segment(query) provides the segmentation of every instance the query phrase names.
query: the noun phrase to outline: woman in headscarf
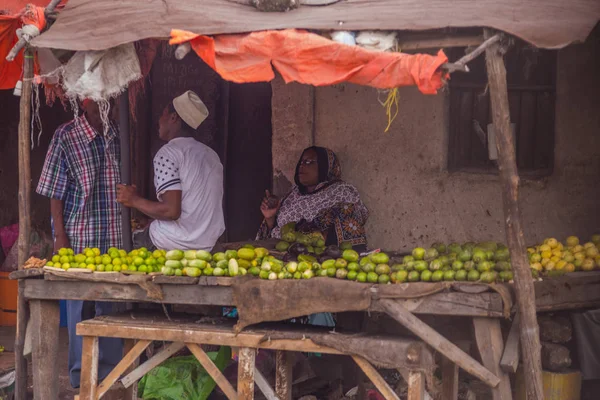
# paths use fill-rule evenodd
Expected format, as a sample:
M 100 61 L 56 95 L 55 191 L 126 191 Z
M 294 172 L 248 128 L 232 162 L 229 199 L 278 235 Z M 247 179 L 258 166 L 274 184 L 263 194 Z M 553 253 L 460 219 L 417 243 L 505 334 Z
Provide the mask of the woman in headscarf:
M 351 185 L 341 180 L 341 166 L 335 154 L 327 148 L 313 146 L 304 150 L 296 168 L 295 177 L 295 185 L 287 196 L 280 200 L 268 193 L 261 205 L 261 211 L 264 218 L 256 239 L 281 238 L 281 228 L 289 223 L 296 222 L 296 230 L 307 232 L 319 231 L 323 233 L 327 245 L 340 245 L 345 242 L 350 243 L 357 251 L 366 249 L 367 240 L 364 226 L 368 217 L 368 210 L 361 200 L 357 189 Z

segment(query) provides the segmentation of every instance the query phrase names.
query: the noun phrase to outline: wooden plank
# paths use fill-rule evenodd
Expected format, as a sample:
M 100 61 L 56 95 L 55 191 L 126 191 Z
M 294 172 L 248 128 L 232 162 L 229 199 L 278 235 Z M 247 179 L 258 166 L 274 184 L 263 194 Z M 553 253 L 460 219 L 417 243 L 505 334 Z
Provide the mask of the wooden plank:
M 233 282 L 233 278 L 229 277 L 223 277 L 205 276 L 201 276 L 199 279 L 199 283 L 200 285 L 209 286 L 231 286 Z
M 121 376 L 138 358 L 152 342 L 148 340 L 139 340 L 134 346 L 106 377 L 98 387 L 97 394 L 99 398 L 105 394 Z
M 25 279 L 39 277 L 44 275 L 44 270 L 41 268 L 30 268 L 28 269 L 22 269 L 15 271 L 11 272 L 9 275 L 9 279 L 14 280 L 21 279 Z
M 157 284 L 165 284 L 186 285 L 193 285 L 198 283 L 198 278 L 183 276 L 173 276 L 157 275 L 152 278 L 153 282 Z
M 407 400 L 424 400 L 425 385 L 426 387 L 424 373 L 420 371 L 411 371 L 409 374 L 408 389 Z
M 410 379 L 410 372 L 408 369 L 402 368 L 397 368 L 398 371 L 405 381 L 408 385 L 408 383 Z M 433 400 L 433 398 L 429 393 L 428 391 L 425 391 L 424 396 L 424 400 Z M 442 400 L 446 400 L 444 399 L 442 398 Z
M 172 343 L 161 351 L 145 362 L 123 378 L 121 379 L 121 383 L 127 388 L 134 386 L 135 383 L 154 368 L 158 366 L 173 355 L 185 347 L 185 343 L 179 342 L 177 343 Z
M 386 400 L 401 400 L 398 396 L 394 391 L 381 376 L 373 366 L 367 361 L 363 358 L 358 356 L 351 356 L 360 368 L 371 381 L 379 391 L 383 395 Z M 410 382 L 409 385 L 410 388 Z
M 507 373 L 516 373 L 517 368 L 519 363 L 520 356 L 519 351 L 519 314 L 517 313 L 514 318 L 511 327 L 509 334 L 507 338 L 502 357 L 500 363 L 502 370 Z
M 519 178 L 518 174 L 510 119 L 506 75 L 506 71 L 500 46 L 496 45 L 486 49 L 486 66 L 489 84 L 493 118 L 496 135 L 496 143 L 498 151 L 498 161 L 503 198 L 505 222 L 505 229 L 512 262 L 517 302 L 521 320 L 521 344 L 523 355 L 527 396 L 530 399 L 543 399 L 542 373 L 539 332 L 536 316 L 535 294 L 525 244 L 518 199 Z M 489 38 L 495 33 L 485 28 L 484 37 Z
M 500 384 L 492 389 L 492 400 L 512 400 L 512 395 L 509 376 L 500 368 L 500 361 L 504 349 L 504 345 L 502 335 L 499 319 L 485 318 L 473 318 L 475 340 L 484 366 L 497 376 L 500 380 Z
M 98 369 L 99 355 L 98 336 L 83 336 L 82 355 L 80 385 L 80 390 L 79 394 L 81 399 L 86 400 L 95 400 L 97 397 L 97 391 Z
M 28 45 L 24 48 L 22 90 L 20 101 L 20 107 L 18 133 L 18 180 L 19 184 L 18 195 L 19 220 L 18 251 L 18 265 L 21 270 L 29 256 L 31 221 L 31 176 L 30 153 L 30 131 L 31 115 L 32 81 L 34 73 L 33 58 L 33 49 Z M 22 284 L 19 284 L 17 307 L 17 320 L 15 344 L 16 369 L 15 395 L 17 399 L 26 398 L 27 392 L 27 361 L 23 354 L 28 314 L 27 303 L 23 297 Z
M 458 366 L 450 360 L 443 356 L 442 361 L 442 400 L 458 400 L 458 390 L 459 386 L 458 379 L 459 376 L 458 371 Z
M 594 271 L 589 273 L 585 272 L 579 272 L 560 277 L 534 282 L 537 311 L 553 311 L 592 307 L 600 305 L 600 271 Z
M 399 304 L 393 300 L 383 299 L 379 301 L 386 313 L 404 326 L 436 350 L 444 355 L 466 371 L 478 378 L 491 387 L 499 385 L 500 379 L 451 342 L 416 317 Z
M 135 285 L 126 285 L 114 283 L 98 283 L 66 281 L 25 280 L 25 297 L 29 299 L 78 300 L 126 302 L 158 302 L 173 304 L 216 305 L 233 305 L 232 288 L 218 286 L 212 287 L 203 287 L 200 291 L 196 285 L 179 286 L 175 285 L 162 285 L 163 300 L 154 301 L 147 296 L 146 291 Z
M 125 400 L 138 400 L 138 385 L 134 385 L 126 389 L 125 394 Z M 136 340 L 126 339 L 124 342 L 123 350 L 125 355 L 130 352 L 134 347 L 136 343 Z M 127 374 L 132 372 L 139 364 L 139 359 L 135 360 L 125 372 Z
M 278 400 L 278 398 L 267 380 L 258 369 L 255 365 L 254 376 L 254 380 L 259 389 L 263 394 L 267 400 Z
M 58 399 L 59 387 L 58 371 L 56 367 L 58 363 L 59 335 L 59 322 L 60 316 L 59 303 L 56 301 L 43 301 L 38 300 L 30 302 L 31 316 L 31 333 L 33 352 L 33 386 L 35 399 Z
M 225 394 L 229 400 L 234 400 L 238 399 L 238 395 L 233 386 L 229 383 L 225 377 L 212 361 L 200 347 L 200 346 L 194 343 L 186 343 L 187 347 L 198 360 L 203 367 Z
M 238 379 L 237 386 L 238 398 L 241 400 L 254 400 L 254 377 L 255 365 L 256 349 L 248 347 L 240 347 L 238 354 Z
M 282 351 L 276 351 L 275 355 L 276 357 L 276 386 L 275 390 L 278 398 L 281 400 L 292 400 L 292 373 L 293 353 Z
M 467 47 L 480 45 L 483 41 L 483 35 L 470 35 L 458 34 L 454 35 L 442 34 L 432 34 L 430 33 L 422 34 L 410 32 L 412 33 L 402 34 L 398 37 L 398 46 L 401 51 L 425 49 L 435 49 L 455 47 Z
M 413 314 L 421 314 L 444 315 L 459 316 L 502 317 L 504 316 L 501 296 L 495 292 L 489 292 L 474 294 L 451 292 L 445 293 L 443 292 L 419 298 L 411 299 L 397 299 L 396 301 Z M 381 311 L 377 303 L 372 304 L 372 311 Z

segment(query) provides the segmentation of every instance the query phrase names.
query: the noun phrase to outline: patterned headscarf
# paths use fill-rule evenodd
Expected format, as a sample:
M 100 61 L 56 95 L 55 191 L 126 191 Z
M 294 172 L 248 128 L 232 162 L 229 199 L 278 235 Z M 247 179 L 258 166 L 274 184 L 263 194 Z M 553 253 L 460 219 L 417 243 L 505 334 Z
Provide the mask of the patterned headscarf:
M 319 183 L 313 193 L 323 189 L 333 183 L 341 180 L 341 166 L 337 157 L 333 151 L 327 148 L 315 146 L 304 149 L 302 156 L 309 150 L 314 150 L 317 155 L 318 174 Z M 301 194 L 307 194 L 306 187 L 301 184 L 299 178 L 299 171 L 301 164 L 302 158 L 301 156 L 296 167 L 295 176 L 294 180 Z
M 307 193 L 306 188 L 300 184 L 298 177 L 300 161 L 297 165 L 295 179 L 296 185 L 282 201 L 277 216 L 276 225 L 270 232 L 263 221 L 256 239 L 265 239 L 269 237 L 281 238 L 281 227 L 291 222 L 307 221 L 312 223 L 322 231 L 333 229 L 337 237 L 338 243 L 346 241 L 354 245 L 366 244 L 366 236 L 364 226 L 369 214 L 368 210 L 362 202 L 357 189 L 353 186 L 341 180 L 341 167 L 337 157 L 331 150 L 321 147 L 309 147 L 303 153 L 311 149 L 316 150 L 319 173 L 319 183 L 313 192 Z

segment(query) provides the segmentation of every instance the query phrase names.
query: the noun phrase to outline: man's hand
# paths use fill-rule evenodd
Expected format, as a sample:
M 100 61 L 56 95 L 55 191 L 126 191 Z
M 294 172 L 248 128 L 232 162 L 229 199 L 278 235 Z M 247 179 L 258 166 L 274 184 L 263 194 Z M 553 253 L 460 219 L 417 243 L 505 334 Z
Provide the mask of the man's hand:
M 56 254 L 62 248 L 69 248 L 71 247 L 70 242 L 66 234 L 62 233 L 63 234 L 55 234 L 54 247 L 54 253 Z
M 117 201 L 127 207 L 135 207 L 135 203 L 139 198 L 137 191 L 137 187 L 134 185 L 129 185 L 117 184 Z

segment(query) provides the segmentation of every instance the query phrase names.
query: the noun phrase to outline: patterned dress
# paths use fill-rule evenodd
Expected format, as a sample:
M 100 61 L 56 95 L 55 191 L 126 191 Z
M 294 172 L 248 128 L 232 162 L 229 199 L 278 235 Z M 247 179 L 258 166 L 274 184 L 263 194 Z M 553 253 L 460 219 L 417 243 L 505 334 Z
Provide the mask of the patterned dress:
M 328 244 L 340 244 L 347 241 L 354 246 L 366 245 L 367 241 L 365 229 L 365 225 L 369 214 L 368 210 L 361 200 L 357 188 L 341 180 L 341 168 L 337 157 L 331 150 L 318 147 L 313 147 L 318 156 L 320 183 L 312 193 L 308 193 L 298 180 L 298 166 L 296 170 L 296 184 L 291 191 L 283 200 L 276 216 L 276 223 L 271 231 L 264 220 L 257 235 L 258 240 L 270 238 L 281 238 L 281 228 L 287 224 L 293 222 L 305 221 L 316 230 L 328 233 L 327 238 Z

